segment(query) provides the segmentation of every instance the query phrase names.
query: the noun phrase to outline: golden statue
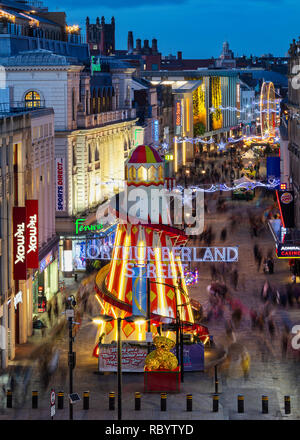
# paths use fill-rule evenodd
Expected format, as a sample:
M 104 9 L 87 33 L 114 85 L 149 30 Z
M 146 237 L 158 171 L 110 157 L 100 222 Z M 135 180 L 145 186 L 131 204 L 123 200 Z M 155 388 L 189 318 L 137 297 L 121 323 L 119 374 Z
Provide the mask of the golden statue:
M 153 341 L 156 348 L 157 349 L 148 354 L 145 360 L 145 364 L 148 370 L 157 370 L 161 369 L 170 370 L 176 370 L 178 363 L 176 356 L 169 351 L 176 345 L 174 341 L 166 337 L 160 336 L 156 336 Z

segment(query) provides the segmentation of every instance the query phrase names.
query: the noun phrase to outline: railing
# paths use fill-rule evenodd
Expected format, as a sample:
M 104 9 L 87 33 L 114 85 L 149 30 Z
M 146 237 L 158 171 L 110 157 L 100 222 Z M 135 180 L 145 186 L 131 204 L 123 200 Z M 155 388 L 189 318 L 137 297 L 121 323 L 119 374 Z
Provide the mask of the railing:
M 88 128 L 105 125 L 116 122 L 125 120 L 134 119 L 136 116 L 136 109 L 125 109 L 123 110 L 119 110 L 101 113 L 88 115 L 78 113 L 78 128 Z
M 35 107 L 29 106 L 32 103 L 27 103 L 27 104 L 23 101 L 12 101 L 8 103 L 0 103 L 0 115 L 4 115 L 10 113 L 19 113 L 27 111 L 32 111 L 37 110 L 43 108 L 45 108 L 45 103 L 44 101 L 40 101 L 38 106 Z

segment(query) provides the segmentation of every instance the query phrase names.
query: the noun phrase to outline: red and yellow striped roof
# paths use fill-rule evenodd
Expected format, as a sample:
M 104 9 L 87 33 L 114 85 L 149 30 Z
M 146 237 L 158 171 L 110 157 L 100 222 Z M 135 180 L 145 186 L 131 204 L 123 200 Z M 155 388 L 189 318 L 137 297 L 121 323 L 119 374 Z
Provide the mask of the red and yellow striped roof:
M 147 163 L 159 163 L 163 162 L 163 161 L 158 152 L 152 147 L 145 145 L 139 145 L 132 153 L 128 163 L 140 163 L 138 164 Z

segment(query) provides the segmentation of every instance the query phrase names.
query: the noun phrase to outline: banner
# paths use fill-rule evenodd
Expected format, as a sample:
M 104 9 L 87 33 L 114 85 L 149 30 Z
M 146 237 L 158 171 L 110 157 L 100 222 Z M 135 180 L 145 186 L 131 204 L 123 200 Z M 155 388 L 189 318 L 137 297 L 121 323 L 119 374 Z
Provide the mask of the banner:
M 132 268 L 133 272 L 132 283 L 132 314 L 134 315 L 146 317 L 147 315 L 147 288 L 146 267 L 136 266 Z
M 175 103 L 175 136 L 181 136 L 182 132 L 182 107 L 181 102 L 180 100 L 176 100 Z
M 184 371 L 188 372 L 191 371 L 204 371 L 204 346 L 201 342 L 197 344 L 193 344 L 185 345 L 183 347 L 183 357 Z M 171 350 L 176 356 L 176 346 L 175 348 Z M 180 345 L 179 347 L 179 356 L 180 354 Z
M 271 157 L 267 157 L 267 177 L 268 183 L 270 180 L 279 179 L 280 181 L 280 157 L 276 157 L 270 156 Z M 279 189 L 279 184 L 278 187 Z
M 38 243 L 38 200 L 25 200 L 26 214 L 26 248 L 27 268 L 34 268 L 32 269 L 38 268 L 39 264 Z
M 148 353 L 146 346 L 136 345 L 122 342 L 122 372 L 144 372 L 145 359 Z M 107 344 L 101 344 L 100 347 L 100 354 L 99 371 L 117 371 L 117 345 Z
M 281 214 L 282 215 L 283 227 L 288 228 L 294 228 L 295 226 L 294 211 L 294 191 L 277 191 L 278 197 L 278 201 Z
M 63 158 L 56 158 L 55 161 L 56 189 L 56 211 L 64 211 L 66 210 L 65 189 L 65 172 L 66 174 L 65 165 L 65 159 Z
M 126 343 L 122 342 L 122 372 L 144 372 L 145 360 L 148 353 L 147 346 L 131 343 Z M 186 344 L 183 351 L 184 369 L 186 371 L 204 371 L 204 345 L 200 343 L 198 344 Z M 99 371 L 106 371 L 117 372 L 117 344 L 100 344 L 100 352 Z M 176 347 L 172 351 L 175 355 L 176 351 Z
M 13 280 L 26 280 L 26 207 L 13 207 Z

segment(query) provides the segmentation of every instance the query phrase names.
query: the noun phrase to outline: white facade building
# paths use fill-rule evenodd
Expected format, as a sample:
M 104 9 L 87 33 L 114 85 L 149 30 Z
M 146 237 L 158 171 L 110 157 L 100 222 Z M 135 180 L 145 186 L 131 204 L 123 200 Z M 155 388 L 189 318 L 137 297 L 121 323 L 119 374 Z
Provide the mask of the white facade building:
M 84 66 L 76 64 L 66 57 L 44 50 L 37 50 L 0 60 L 6 70 L 6 81 L 10 89 L 11 100 L 25 102 L 32 98 L 32 106 L 38 100 L 46 106 L 54 108 L 55 120 L 55 141 L 56 207 L 56 232 L 67 233 L 74 232 L 74 223 L 72 219 L 81 213 L 94 209 L 108 197 L 117 183 L 124 180 L 124 162 L 133 146 L 134 126 L 136 121 L 135 112 L 131 104 L 132 100 L 130 84 L 130 77 L 134 69 L 122 70 L 122 77 L 117 70 L 113 75 L 112 81 L 114 93 L 110 92 L 102 96 L 93 86 L 90 74 L 83 72 Z M 57 172 L 63 172 L 62 185 L 57 185 Z

